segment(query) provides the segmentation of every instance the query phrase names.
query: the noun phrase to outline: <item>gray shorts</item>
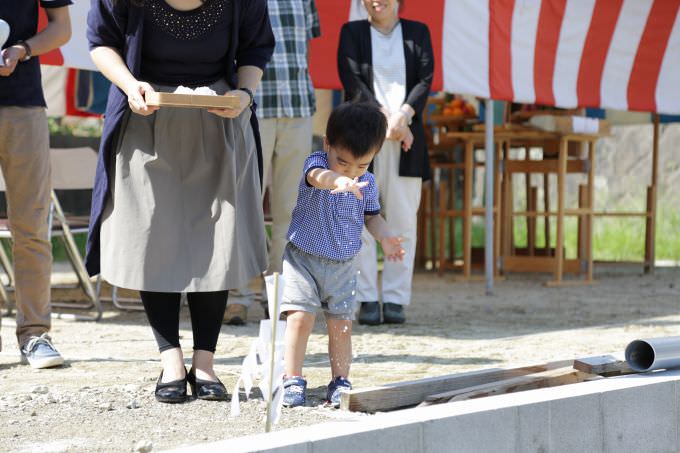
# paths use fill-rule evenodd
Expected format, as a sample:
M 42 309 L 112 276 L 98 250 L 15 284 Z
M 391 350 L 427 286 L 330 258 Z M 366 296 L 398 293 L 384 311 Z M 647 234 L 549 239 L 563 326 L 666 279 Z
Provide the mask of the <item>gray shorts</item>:
M 348 320 L 354 320 L 354 306 L 357 272 L 353 260 L 339 261 L 318 257 L 304 252 L 289 242 L 283 254 L 283 270 L 282 274 L 285 280 L 282 302 L 282 311 L 292 310 L 316 313 L 320 308 L 324 310 L 326 318 Z

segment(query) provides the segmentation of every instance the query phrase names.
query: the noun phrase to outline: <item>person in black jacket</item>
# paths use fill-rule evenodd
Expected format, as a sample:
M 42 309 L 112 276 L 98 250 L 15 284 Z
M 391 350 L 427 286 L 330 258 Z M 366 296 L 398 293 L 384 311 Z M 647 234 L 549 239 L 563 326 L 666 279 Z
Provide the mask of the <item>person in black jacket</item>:
M 426 103 L 434 73 L 434 58 L 429 30 L 425 24 L 400 18 L 399 12 L 405 0 L 363 0 L 369 19 L 346 23 L 342 26 L 338 51 L 338 70 L 345 92 L 345 100 L 358 100 L 378 103 L 388 120 L 387 140 L 373 162 L 375 175 L 379 186 L 385 218 L 402 237 L 406 256 L 402 262 L 385 262 L 382 277 L 383 318 L 385 323 L 401 323 L 405 321 L 404 306 L 410 303 L 417 228 L 417 212 L 419 207 L 422 181 L 429 179 L 430 171 L 424 131 L 421 114 Z M 362 301 L 358 319 L 361 324 L 375 325 L 381 323 L 381 313 L 378 301 L 377 262 L 375 242 L 365 230 L 362 239 L 364 244 L 358 258 L 359 275 L 357 285 L 357 301 Z

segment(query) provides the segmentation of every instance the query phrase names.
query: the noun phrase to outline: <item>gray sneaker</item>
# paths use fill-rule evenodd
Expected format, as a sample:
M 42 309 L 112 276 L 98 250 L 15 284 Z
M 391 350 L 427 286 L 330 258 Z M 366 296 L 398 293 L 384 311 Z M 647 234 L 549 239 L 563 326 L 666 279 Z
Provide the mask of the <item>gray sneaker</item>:
M 32 336 L 26 344 L 21 349 L 22 361 L 27 361 L 33 368 L 40 369 L 60 366 L 64 363 L 64 359 L 52 344 L 51 339 L 46 332 L 40 336 Z

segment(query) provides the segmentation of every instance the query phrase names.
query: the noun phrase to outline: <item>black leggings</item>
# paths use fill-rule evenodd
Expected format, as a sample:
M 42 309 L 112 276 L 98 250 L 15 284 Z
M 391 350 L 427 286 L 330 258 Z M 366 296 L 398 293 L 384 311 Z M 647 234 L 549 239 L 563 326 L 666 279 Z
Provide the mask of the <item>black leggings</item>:
M 193 349 L 215 352 L 218 338 L 228 298 L 228 290 L 223 291 L 187 293 L 187 296 L 191 319 L 194 343 Z M 180 347 L 179 335 L 180 293 L 168 293 L 140 291 L 141 297 L 147 317 L 152 328 L 160 352 L 170 349 Z

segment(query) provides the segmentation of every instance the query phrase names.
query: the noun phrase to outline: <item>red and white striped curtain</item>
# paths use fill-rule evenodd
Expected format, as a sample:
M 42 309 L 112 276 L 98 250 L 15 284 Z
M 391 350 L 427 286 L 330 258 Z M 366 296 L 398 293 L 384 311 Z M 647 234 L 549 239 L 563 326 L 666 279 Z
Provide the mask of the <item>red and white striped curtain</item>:
M 429 24 L 437 60 L 434 88 L 493 99 L 567 107 L 594 107 L 675 114 L 680 114 L 680 0 L 404 0 L 403 16 Z M 365 17 L 360 0 L 316 0 L 321 20 L 322 37 L 312 42 L 311 73 L 317 88 L 340 88 L 336 67 L 337 42 L 340 28 L 345 21 Z M 85 37 L 85 21 L 90 0 L 76 0 L 71 10 L 74 31 L 72 40 L 58 52 L 45 57 L 42 62 L 92 69 Z

